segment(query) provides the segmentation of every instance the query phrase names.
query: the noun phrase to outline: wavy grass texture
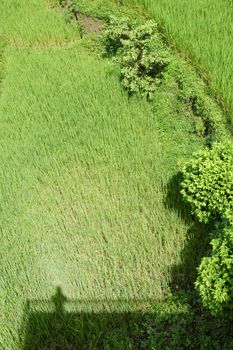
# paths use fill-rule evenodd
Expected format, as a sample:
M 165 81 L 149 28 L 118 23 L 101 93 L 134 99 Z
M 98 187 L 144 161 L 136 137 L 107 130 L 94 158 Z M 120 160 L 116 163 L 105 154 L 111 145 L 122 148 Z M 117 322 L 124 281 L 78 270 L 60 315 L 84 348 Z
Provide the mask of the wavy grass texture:
M 27 299 L 50 298 L 56 286 L 60 286 L 69 298 L 125 298 L 132 301 L 135 297 L 160 299 L 166 289 L 169 278 L 167 273 L 169 266 L 179 261 L 179 253 L 182 248 L 188 228 L 179 217 L 164 207 L 165 192 L 161 191 L 176 168 L 177 154 L 181 157 L 186 157 L 199 145 L 184 137 L 180 147 L 174 148 L 174 144 L 182 140 L 183 130 L 177 133 L 168 119 L 163 128 L 158 120 L 166 118 L 166 110 L 156 117 L 147 103 L 136 99 L 129 99 L 118 83 L 116 67 L 106 61 L 100 61 L 86 55 L 79 46 L 71 49 L 56 48 L 52 49 L 27 49 L 7 47 L 6 77 L 3 82 L 1 100 L 1 126 L 0 139 L 1 167 L 0 173 L 1 193 L 1 273 L 5 294 L 5 320 L 2 329 L 7 349 L 14 349 L 13 339 L 16 338 L 22 317 L 23 306 Z M 186 121 L 183 131 L 188 129 Z
M 165 296 L 172 278 L 170 270 L 182 263 L 182 252 L 191 235 L 190 252 L 186 269 L 189 276 L 194 273 L 195 253 L 199 248 L 197 239 L 193 239 L 193 223 L 186 211 L 174 206 L 177 202 L 177 181 L 173 181 L 180 163 L 205 143 L 204 138 L 193 134 L 193 120 L 179 113 L 173 105 L 176 98 L 172 90 L 156 92 L 154 107 L 138 97 L 129 98 L 119 82 L 119 68 L 108 59 L 100 59 L 89 52 L 78 38 L 70 25 L 65 26 L 62 16 L 48 8 L 45 1 L 15 1 L 1 3 L 2 19 L 1 26 L 8 43 L 4 50 L 4 72 L 1 84 L 0 105 L 0 228 L 1 235 L 0 254 L 0 312 L 1 316 L 0 337 L 0 348 L 10 350 L 40 350 L 74 349 L 70 343 L 65 345 L 53 335 L 48 325 L 55 327 L 55 335 L 63 336 L 59 321 L 59 303 L 55 304 L 58 311 L 58 322 L 49 311 L 50 302 L 55 292 L 61 289 L 68 301 L 79 300 L 77 311 L 83 315 L 91 304 L 93 314 L 85 326 L 89 329 L 90 339 L 83 338 L 80 349 L 132 349 L 123 335 L 128 332 L 128 323 L 120 323 L 118 337 L 112 323 L 105 345 L 100 342 L 101 334 L 98 324 L 107 323 L 106 310 L 112 309 L 118 318 L 123 309 L 127 316 L 129 311 L 143 311 Z M 78 326 L 74 324 L 75 317 L 68 314 L 66 319 L 69 336 L 75 327 L 80 334 L 84 328 L 82 321 Z M 45 300 L 45 311 L 36 308 L 34 315 L 25 314 L 29 300 L 31 306 Z M 203 241 L 202 228 L 197 227 L 199 236 Z M 32 45 L 21 45 L 26 41 Z M 66 45 L 68 38 L 72 45 Z M 53 337 L 54 344 L 49 343 Z

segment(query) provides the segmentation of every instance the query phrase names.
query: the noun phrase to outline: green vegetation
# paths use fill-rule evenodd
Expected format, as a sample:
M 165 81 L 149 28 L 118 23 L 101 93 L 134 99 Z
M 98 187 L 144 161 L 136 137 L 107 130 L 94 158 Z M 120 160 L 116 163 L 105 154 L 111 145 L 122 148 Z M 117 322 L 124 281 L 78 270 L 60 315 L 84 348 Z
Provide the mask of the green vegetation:
M 128 25 L 125 19 L 120 20 L 120 21 L 113 18 L 110 22 L 108 26 L 103 39 L 107 54 L 117 54 L 121 69 L 121 74 L 123 85 L 129 94 L 139 93 L 149 99 L 152 99 L 156 89 L 161 84 L 164 73 L 171 60 L 171 54 L 168 49 L 164 46 L 159 35 L 156 24 L 152 21 L 148 21 L 138 26 L 129 23 Z
M 215 220 L 219 220 L 223 218 L 229 218 L 232 216 L 233 206 L 233 144 L 229 142 L 225 144 L 221 143 L 214 144 L 211 149 L 205 149 L 198 151 L 186 165 L 183 171 L 182 191 L 181 192 L 184 198 L 191 206 L 193 212 L 201 222 L 206 222 Z
M 8 42 L 16 43 L 19 46 L 46 45 L 64 45 L 73 41 L 77 41 L 77 32 L 73 26 L 68 26 L 62 19 L 61 15 L 51 7 L 50 9 L 48 6 L 48 0 L 42 0 L 39 1 L 35 0 L 17 0 L 11 1 L 5 0 L 1 0 L 0 7 L 1 18 L 0 35 L 6 38 Z
M 142 350 L 146 349 L 153 350 L 161 349 L 171 350 L 175 349 L 188 350 L 206 349 L 221 350 L 232 350 L 232 325 L 228 318 L 211 318 L 208 313 L 199 309 L 199 305 L 193 306 L 187 289 L 181 294 L 169 297 L 165 303 L 157 304 L 152 315 L 145 315 L 143 323 L 139 323 L 138 332 L 136 335 L 139 339 L 138 344 L 138 349 Z
M 214 316 L 228 312 L 232 313 L 233 289 L 233 276 L 232 272 L 233 264 L 233 244 L 232 225 L 230 225 L 232 218 L 233 200 L 232 196 L 233 190 L 233 144 L 229 142 L 227 143 L 215 143 L 211 149 L 206 149 L 199 151 L 193 155 L 193 159 L 188 162 L 184 168 L 183 173 L 183 179 L 181 185 L 181 192 L 185 201 L 190 205 L 193 212 L 201 222 L 209 222 L 213 225 L 217 223 L 218 228 L 215 232 L 214 236 L 211 241 L 212 250 L 209 256 L 203 258 L 198 269 L 198 277 L 196 283 L 196 287 L 202 300 L 204 306 L 208 308 Z
M 182 52 L 186 52 L 207 75 L 212 87 L 212 90 L 224 100 L 226 105 L 230 110 L 231 116 L 233 113 L 232 81 L 233 71 L 233 64 L 232 66 L 233 54 L 232 48 L 233 44 L 232 37 L 233 23 L 233 11 L 231 1 L 225 0 L 195 0 L 191 1 L 187 0 L 179 0 L 175 1 L 171 0 L 137 0 L 137 3 L 144 4 L 155 20 L 159 22 L 166 32 L 172 42 L 179 46 Z M 135 4 L 135 0 L 130 1 Z
M 92 1 L 88 0 L 72 0 L 76 5 L 77 10 L 87 15 L 104 19 L 109 19 L 113 15 L 119 17 L 127 17 L 139 21 L 143 21 L 145 17 L 145 11 L 143 7 L 135 4 L 134 3 L 135 7 L 129 6 L 130 2 L 119 0 L 96 0 Z M 124 1 L 124 6 L 122 5 Z
M 177 171 L 192 153 L 220 138 L 228 138 L 223 112 L 209 94 L 208 89 L 189 64 L 171 52 L 177 65 L 169 65 L 159 88 L 155 88 L 151 102 L 137 94 L 128 96 L 120 80 L 120 66 L 110 57 L 101 57 L 98 44 L 93 52 L 93 37 L 86 34 L 82 40 L 79 34 L 79 25 L 73 20 L 66 21 L 68 13 L 57 6 L 59 1 L 3 0 L 0 5 L 1 17 L 0 32 L 4 39 L 1 89 L 0 96 L 0 141 L 1 163 L 0 172 L 1 268 L 1 306 L 0 348 L 16 350 L 61 350 L 194 349 L 231 349 L 231 327 L 226 319 L 215 319 L 205 311 L 200 315 L 198 302 L 192 287 L 196 274 L 195 269 L 207 249 L 209 227 L 195 222 L 178 197 Z M 140 11 L 139 22 L 143 20 L 143 10 L 123 6 L 120 1 L 78 1 L 77 5 L 80 12 L 108 20 L 111 14 L 132 18 Z M 185 285 L 186 293 L 177 293 L 177 285 Z
M 212 248 L 210 256 L 203 258 L 198 269 L 199 274 L 196 282 L 196 286 L 203 302 L 204 306 L 211 310 L 212 313 L 216 315 L 226 313 L 232 318 L 233 285 L 233 231 L 232 226 L 228 225 L 223 228 L 219 228 L 215 236 L 211 241 Z
M 196 72 L 189 66 L 164 43 L 155 23 L 152 21 L 145 21 L 141 24 L 126 18 L 122 18 L 110 17 L 107 21 L 106 29 L 102 37 L 103 51 L 106 56 L 116 56 L 115 60 L 121 66 L 121 79 L 124 87 L 130 95 L 134 93 L 138 93 L 152 101 L 157 91 L 171 91 L 173 98 L 170 96 L 174 110 L 174 114 L 178 109 L 180 114 L 193 117 L 194 123 L 194 129 L 197 135 L 208 137 L 209 141 L 218 140 L 229 137 L 224 121 L 224 118 L 220 109 L 209 95 L 205 85 L 202 80 L 198 78 Z

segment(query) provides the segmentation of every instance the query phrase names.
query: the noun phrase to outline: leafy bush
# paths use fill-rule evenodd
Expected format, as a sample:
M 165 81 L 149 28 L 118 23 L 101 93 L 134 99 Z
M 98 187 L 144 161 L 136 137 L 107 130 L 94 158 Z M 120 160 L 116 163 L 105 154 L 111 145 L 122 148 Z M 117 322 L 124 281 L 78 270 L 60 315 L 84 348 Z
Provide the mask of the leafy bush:
M 233 144 L 229 142 L 230 143 L 215 143 L 211 149 L 205 149 L 195 153 L 193 159 L 187 163 L 183 170 L 183 180 L 181 185 L 182 189 L 181 192 L 185 201 L 191 205 L 192 212 L 197 216 L 200 221 L 206 223 L 211 219 L 220 219 L 224 217 L 230 217 L 233 210 Z
M 212 250 L 210 256 L 203 258 L 198 269 L 198 277 L 196 283 L 196 287 L 202 300 L 204 306 L 208 308 L 214 315 L 222 313 L 226 311 L 232 310 L 233 306 L 233 226 L 227 226 L 220 231 L 216 237 L 211 240 Z
M 144 315 L 143 322 L 134 323 L 133 332 L 133 339 L 137 339 L 137 349 L 166 350 L 232 350 L 232 340 L 233 342 L 232 326 L 228 317 L 224 318 L 220 318 L 212 317 L 207 310 L 202 310 L 201 314 L 199 305 L 194 303 L 195 296 L 192 292 L 185 291 L 170 295 L 161 303 L 156 303 L 152 312 Z
M 133 28 L 134 24 L 127 19 L 129 18 L 123 18 L 117 19 L 116 17 L 112 16 L 111 16 L 108 23 L 106 27 L 106 29 L 102 37 L 102 41 L 104 48 L 106 54 L 109 55 L 113 56 L 120 52 L 118 51 L 123 48 L 125 44 L 126 41 L 130 39 L 130 33 Z
M 135 23 L 129 23 L 127 19 L 120 19 L 112 18 L 109 23 L 103 38 L 105 49 L 108 54 L 117 54 L 118 56 L 117 60 L 121 66 L 121 75 L 123 84 L 129 93 L 140 93 L 150 99 L 153 95 L 156 88 L 161 82 L 163 75 L 171 59 L 171 56 L 169 51 L 163 44 L 159 35 L 156 24 L 152 21 L 148 21 L 141 25 L 135 25 Z

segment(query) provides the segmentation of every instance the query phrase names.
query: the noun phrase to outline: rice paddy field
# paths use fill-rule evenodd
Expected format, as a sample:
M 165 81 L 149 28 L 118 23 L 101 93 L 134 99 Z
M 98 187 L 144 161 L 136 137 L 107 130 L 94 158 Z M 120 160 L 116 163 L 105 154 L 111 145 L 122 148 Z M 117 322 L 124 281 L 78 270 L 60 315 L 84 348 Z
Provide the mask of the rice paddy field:
M 1 304 L 0 347 L 4 350 L 139 349 L 138 338 L 132 339 L 129 327 L 135 328 L 137 318 L 153 312 L 156 303 L 160 303 L 168 293 L 174 267 L 180 265 L 186 257 L 182 254 L 188 241 L 195 253 L 199 248 L 198 241 L 204 241 L 205 228 L 196 226 L 188 214 L 177 207 L 175 177 L 180 164 L 205 143 L 204 137 L 198 137 L 192 133 L 192 122 L 175 111 L 167 101 L 172 92 L 162 92 L 157 95 L 158 104 L 155 112 L 148 102 L 136 96 L 129 99 L 118 80 L 119 69 L 111 60 L 101 58 L 86 47 L 74 25 L 66 23 L 60 12 L 51 8 L 46 1 L 2 0 L 0 6 L 1 21 L 0 25 L 2 42 L 5 48 L 1 51 L 0 122 L 0 230 L 1 234 L 0 255 L 0 286 Z M 193 274 L 194 253 L 186 269 L 189 276 Z M 198 233 L 199 240 L 193 240 L 194 232 Z
M 153 18 L 160 23 L 173 43 L 177 46 L 191 58 L 207 76 L 212 86 L 213 91 L 224 101 L 226 109 L 228 109 L 232 120 L 233 108 L 233 99 L 232 95 L 233 81 L 233 67 L 232 63 L 233 57 L 233 38 L 232 34 L 233 30 L 233 5 L 231 0 L 213 0 L 195 0 L 191 1 L 185 0 L 160 0 L 156 1 L 152 0 L 139 0 L 137 2 L 146 6 Z

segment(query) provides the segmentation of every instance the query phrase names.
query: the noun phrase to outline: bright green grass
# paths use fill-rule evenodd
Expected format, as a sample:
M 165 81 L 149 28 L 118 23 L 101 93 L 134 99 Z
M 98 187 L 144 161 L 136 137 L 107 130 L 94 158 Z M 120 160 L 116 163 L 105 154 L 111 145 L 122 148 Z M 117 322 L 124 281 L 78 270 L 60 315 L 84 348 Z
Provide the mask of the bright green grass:
M 1 278 L 4 286 L 6 319 L 1 327 L 6 348 L 14 349 L 22 318 L 23 307 L 26 299 L 50 299 L 58 285 L 68 298 L 103 299 L 159 299 L 166 290 L 169 281 L 168 268 L 179 261 L 179 255 L 185 240 L 187 227 L 177 215 L 164 207 L 163 203 L 166 193 L 162 190 L 175 170 L 177 160 L 188 156 L 202 142 L 183 131 L 190 127 L 187 121 L 177 120 L 175 130 L 174 116 L 170 116 L 166 109 L 157 116 L 151 112 L 150 105 L 136 99 L 128 99 L 117 78 L 118 74 L 115 67 L 107 61 L 100 61 L 88 56 L 81 46 L 69 49 L 27 49 L 8 47 L 5 53 L 7 62 L 0 103 L 1 107 L 1 133 L 0 137 L 1 167 L 0 175 L 1 191 L 1 223 L 2 229 L 1 252 Z M 167 117 L 164 126 L 159 122 Z M 178 138 L 181 146 L 175 148 Z
M 137 18 L 138 21 L 143 20 L 145 15 L 146 15 L 144 7 L 139 5 L 135 2 L 133 8 L 130 1 L 125 1 L 123 6 L 123 1 L 119 0 L 75 0 L 77 7 L 78 11 L 88 14 L 90 16 L 102 18 L 106 19 L 113 15 L 118 17 Z
M 233 59 L 233 34 L 233 9 L 231 1 L 225 0 L 176 0 L 137 0 L 140 4 L 144 3 L 156 21 L 160 22 L 166 30 L 172 41 L 177 43 L 184 50 L 193 57 L 196 62 L 200 66 L 207 72 L 214 89 L 218 91 L 222 96 L 233 115 L 233 97 L 232 93 L 233 85 L 233 67 L 232 63 Z M 125 0 L 128 2 L 133 0 Z
M 0 23 L 0 35 L 6 37 L 8 41 L 16 42 L 22 45 L 35 45 L 40 43 L 53 45 L 61 43 L 65 44 L 66 41 L 77 40 L 77 29 L 73 26 L 66 24 L 59 13 L 52 8 L 48 8 L 48 0 L 15 0 L 11 1 L 7 0 L 1 0 L 0 5 L 0 14 L 1 18 Z
M 185 223 L 177 209 L 168 208 L 168 187 L 172 177 L 176 175 L 179 164 L 205 143 L 204 139 L 193 134 L 193 119 L 179 114 L 173 106 L 175 98 L 173 91 L 160 89 L 155 96 L 155 112 L 150 104 L 138 98 L 128 98 L 119 81 L 118 67 L 107 60 L 100 60 L 84 48 L 81 42 L 77 44 L 72 27 L 66 27 L 61 16 L 45 7 L 45 2 L 33 2 L 40 10 L 41 20 L 28 27 L 28 16 L 20 18 L 16 10 L 15 30 L 10 29 L 10 22 L 4 16 L 4 33 L 15 42 L 7 45 L 4 54 L 4 78 L 1 84 L 0 107 L 0 155 L 1 159 L 0 176 L 0 219 L 1 225 L 0 266 L 1 305 L 0 347 L 5 350 L 33 350 L 113 349 L 137 349 L 128 337 L 132 332 L 128 327 L 126 311 L 144 311 L 163 297 L 168 290 L 173 266 L 182 263 L 181 253 L 187 242 L 192 252 L 188 257 L 187 271 L 189 275 L 193 275 L 195 256 L 198 243 L 193 236 L 192 223 Z M 67 312 L 62 328 L 58 315 L 52 313 L 52 297 L 59 285 L 67 299 Z M 80 343 L 75 347 L 65 343 L 64 328 L 70 333 L 77 332 Z M 30 7 L 25 1 L 21 4 L 29 14 L 34 12 L 36 7 Z M 82 313 L 82 318 L 87 312 L 88 318 L 77 321 L 71 313 Z M 21 47 L 24 40 L 33 43 L 33 48 Z M 5 2 L 5 14 L 14 5 Z M 177 195 L 175 183 L 171 187 L 173 197 Z M 71 45 L 60 45 L 67 42 L 66 29 Z M 170 197 L 170 204 L 176 203 L 176 199 Z M 31 300 L 29 310 L 26 306 L 27 300 Z M 61 24 L 56 27 L 53 21 Z

